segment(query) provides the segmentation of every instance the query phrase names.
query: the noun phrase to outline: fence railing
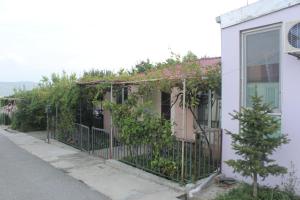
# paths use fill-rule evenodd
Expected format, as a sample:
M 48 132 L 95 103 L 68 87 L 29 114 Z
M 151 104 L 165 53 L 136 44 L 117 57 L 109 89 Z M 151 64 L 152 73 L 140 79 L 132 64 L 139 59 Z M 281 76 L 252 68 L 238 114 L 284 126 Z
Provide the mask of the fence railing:
M 106 130 L 93 127 L 90 129 L 86 126 L 79 124 L 75 124 L 73 130 L 65 133 L 58 139 L 63 142 L 102 158 L 107 159 L 114 159 L 119 160 L 125 163 L 141 169 L 177 182 L 182 182 L 186 183 L 195 181 L 207 176 L 220 169 L 221 161 L 221 155 L 222 133 L 220 129 L 210 129 L 196 134 L 195 140 L 187 140 L 175 138 L 172 142 L 159 150 L 158 154 L 154 154 L 154 147 L 148 144 L 129 145 L 121 141 L 117 131 L 112 134 Z
M 75 123 L 72 129 L 68 130 L 62 130 L 58 135 L 54 129 L 50 129 L 51 133 L 51 137 L 60 141 L 67 144 L 72 146 L 83 151 L 91 152 L 90 151 L 91 147 L 90 140 L 91 136 L 90 135 L 90 131 L 89 127 L 84 125 Z
M 4 112 L 1 112 L 1 109 L 0 112 L 0 125 L 10 125 L 11 124 L 11 120 L 8 114 Z
M 159 155 L 154 155 L 154 149 L 151 145 L 147 144 L 129 145 L 124 143 L 120 140 L 116 130 L 113 135 L 103 129 L 93 128 L 92 129 L 92 139 L 91 150 L 94 155 L 107 159 L 115 159 L 144 170 L 175 181 L 191 182 L 207 176 L 216 171 L 219 170 L 221 161 L 221 140 L 222 134 L 220 129 L 211 129 L 197 134 L 196 139 L 192 141 L 182 140 L 175 137 L 171 144 L 165 146 L 159 150 Z
M 92 126 L 91 145 L 91 153 L 95 155 L 101 157 L 105 159 L 109 159 L 110 157 L 111 152 L 110 151 L 110 132 L 109 134 L 106 130 L 93 127 Z

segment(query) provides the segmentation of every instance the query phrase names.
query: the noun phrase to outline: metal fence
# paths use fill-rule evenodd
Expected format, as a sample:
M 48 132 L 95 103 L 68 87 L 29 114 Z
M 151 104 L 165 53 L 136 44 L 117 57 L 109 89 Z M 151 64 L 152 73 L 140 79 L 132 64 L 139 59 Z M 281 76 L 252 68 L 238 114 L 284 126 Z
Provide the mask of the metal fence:
M 222 134 L 221 129 L 208 129 L 203 132 L 196 134 L 195 140 L 185 140 L 174 138 L 173 142 L 159 149 L 159 155 L 154 156 L 154 147 L 148 144 L 128 145 L 122 142 L 118 134 L 118 131 L 114 129 L 112 134 L 106 130 L 93 127 L 91 129 L 87 126 L 79 124 L 74 124 L 74 129 L 57 135 L 59 140 L 83 151 L 86 151 L 98 157 L 105 159 L 115 159 L 130 165 L 177 182 L 181 182 L 186 183 L 195 181 L 208 176 L 220 169 L 221 161 L 221 154 Z
M 99 129 L 92 127 L 91 152 L 95 155 L 107 159 L 114 159 L 119 160 L 125 163 L 152 173 L 178 182 L 191 182 L 207 176 L 220 169 L 221 159 L 221 147 L 222 133 L 220 129 L 211 129 L 201 133 L 197 134 L 196 139 L 192 141 L 182 140 L 175 138 L 171 144 L 165 146 L 159 150 L 159 156 L 155 157 L 153 148 L 150 144 L 127 145 L 122 142 L 118 134 L 118 131 L 114 130 L 112 134 L 103 129 Z
M 1 107 L 0 110 L 0 125 L 10 125 L 11 124 L 11 120 L 8 114 L 7 113 L 1 112 Z
M 52 129 L 50 128 L 51 137 L 60 141 L 67 144 L 72 146 L 83 151 L 85 151 L 90 152 L 91 146 L 91 144 L 90 139 L 91 141 L 90 131 L 89 127 L 84 125 L 75 123 L 72 129 L 68 130 L 63 130 L 59 132 L 56 132 L 55 129 Z
M 110 157 L 111 152 L 110 149 L 110 135 L 106 130 L 93 127 L 92 126 L 91 139 L 91 153 L 95 155 L 101 157 L 105 159 L 109 159 Z

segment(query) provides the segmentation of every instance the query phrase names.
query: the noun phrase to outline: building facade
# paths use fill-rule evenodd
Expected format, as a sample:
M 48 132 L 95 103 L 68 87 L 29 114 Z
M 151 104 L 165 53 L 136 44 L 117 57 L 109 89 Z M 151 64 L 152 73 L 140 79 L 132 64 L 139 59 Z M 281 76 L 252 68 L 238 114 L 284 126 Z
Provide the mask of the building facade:
M 262 96 L 264 102 L 269 103 L 274 107 L 272 115 L 280 120 L 281 124 L 281 133 L 289 135 L 290 143 L 281 147 L 273 155 L 275 160 L 281 165 L 285 166 L 291 171 L 291 162 L 295 165 L 296 175 L 300 179 L 300 156 L 298 155 L 300 138 L 299 116 L 300 110 L 300 94 L 298 94 L 300 83 L 300 64 L 298 49 L 300 53 L 300 0 L 262 0 L 253 4 L 225 14 L 217 18 L 217 22 L 221 24 L 222 78 L 222 112 L 221 116 L 222 128 L 234 132 L 239 132 L 239 123 L 228 114 L 236 110 L 240 110 L 241 107 L 248 107 L 251 103 L 251 97 L 256 90 L 259 96 Z M 229 135 L 224 134 L 223 138 L 222 167 L 222 172 L 229 176 L 242 179 L 240 175 L 233 173 L 232 168 L 225 164 L 224 161 L 237 158 L 237 156 L 231 147 L 231 139 Z M 265 180 L 260 182 L 268 185 L 279 185 L 284 181 L 282 177 L 270 177 Z M 294 52 L 290 52 L 289 45 L 292 45 Z M 293 24 L 292 29 L 286 29 L 291 24 Z M 297 193 L 300 193 L 300 188 L 298 183 Z

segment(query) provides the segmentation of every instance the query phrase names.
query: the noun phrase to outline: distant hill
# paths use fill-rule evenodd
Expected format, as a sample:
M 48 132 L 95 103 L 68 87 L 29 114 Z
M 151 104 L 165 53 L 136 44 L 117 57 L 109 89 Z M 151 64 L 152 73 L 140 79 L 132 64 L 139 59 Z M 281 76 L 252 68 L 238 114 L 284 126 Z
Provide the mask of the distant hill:
M 14 89 L 19 89 L 30 90 L 37 86 L 37 83 L 33 82 L 21 81 L 23 82 L 0 82 L 0 97 L 12 95 L 14 91 Z

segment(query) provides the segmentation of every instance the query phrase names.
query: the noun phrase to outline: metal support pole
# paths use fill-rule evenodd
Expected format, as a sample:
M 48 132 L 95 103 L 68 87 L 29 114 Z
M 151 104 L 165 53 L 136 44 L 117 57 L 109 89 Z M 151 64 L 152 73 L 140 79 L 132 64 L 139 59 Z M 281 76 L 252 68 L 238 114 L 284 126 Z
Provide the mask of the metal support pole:
M 110 159 L 112 159 L 112 155 L 113 141 L 113 120 L 112 113 L 111 111 L 111 115 L 110 117 L 111 121 L 110 132 L 110 149 L 109 147 L 110 151 Z M 110 101 L 113 102 L 113 86 L 111 83 L 110 97 Z
M 79 116 L 80 114 L 79 119 L 80 117 L 79 122 L 81 125 L 82 123 L 82 90 L 81 85 L 79 89 L 80 89 L 80 103 L 79 101 L 80 105 L 79 104 L 80 108 L 78 109 L 80 109 L 79 113 L 80 111 Z
M 183 133 L 182 131 L 183 135 L 184 139 L 183 139 L 182 140 L 182 149 L 180 150 L 182 150 L 181 154 L 182 152 L 181 165 L 181 180 L 183 183 L 184 179 L 184 161 L 185 147 L 185 143 L 184 138 L 185 140 L 187 138 L 186 131 L 186 96 L 185 98 L 186 94 L 186 79 L 184 79 L 183 82 L 183 112 L 182 119 Z
M 212 126 L 212 92 L 210 89 L 208 92 L 208 128 L 210 129 Z
M 90 154 L 90 129 L 88 129 L 88 145 L 87 149 L 89 154 Z
M 47 142 L 49 145 L 50 141 L 49 128 L 49 115 L 47 110 Z
M 82 128 L 81 123 L 79 127 L 80 131 L 80 150 L 82 151 L 83 150 L 82 145 L 82 134 L 83 136 L 82 132 Z

